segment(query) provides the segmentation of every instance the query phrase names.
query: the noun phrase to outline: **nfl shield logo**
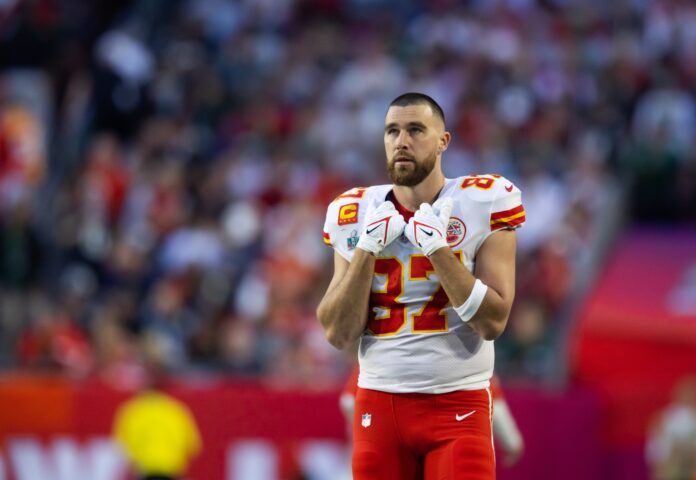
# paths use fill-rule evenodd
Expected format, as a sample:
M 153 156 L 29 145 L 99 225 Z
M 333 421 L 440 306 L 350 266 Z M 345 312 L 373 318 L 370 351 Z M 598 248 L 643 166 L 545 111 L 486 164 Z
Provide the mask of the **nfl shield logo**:
M 367 413 L 363 413 L 365 414 L 362 414 L 362 421 L 361 423 L 364 428 L 366 428 L 370 426 L 371 424 L 371 414 Z
M 348 250 L 353 250 L 357 245 L 359 238 L 359 236 L 357 230 L 353 230 L 351 233 L 351 236 L 347 238 L 347 246 Z

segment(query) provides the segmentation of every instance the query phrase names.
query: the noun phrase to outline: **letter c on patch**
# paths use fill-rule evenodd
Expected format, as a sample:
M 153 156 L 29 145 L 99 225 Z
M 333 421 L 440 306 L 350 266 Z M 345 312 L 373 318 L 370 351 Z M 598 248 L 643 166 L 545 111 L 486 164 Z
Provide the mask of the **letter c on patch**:
M 339 210 L 338 220 L 338 224 L 341 225 L 356 223 L 358 222 L 358 213 L 359 203 L 351 203 L 342 206 Z

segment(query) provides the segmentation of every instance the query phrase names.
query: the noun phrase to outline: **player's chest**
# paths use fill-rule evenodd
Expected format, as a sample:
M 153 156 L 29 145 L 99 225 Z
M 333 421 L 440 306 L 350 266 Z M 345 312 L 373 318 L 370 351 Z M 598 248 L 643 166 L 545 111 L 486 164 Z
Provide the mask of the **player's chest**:
M 451 215 L 446 232 L 446 239 L 449 247 L 471 271 L 476 254 L 487 232 L 480 214 L 473 209 L 469 212 L 464 209 L 456 209 Z M 422 270 L 430 267 L 430 263 L 420 250 L 415 246 L 403 234 L 383 250 L 381 257 L 393 258 L 403 265 L 404 270 L 411 277 L 418 278 L 422 277 Z
M 409 243 L 408 245 L 396 246 L 385 250 L 380 257 L 376 259 L 371 292 L 387 294 L 402 302 L 407 303 L 414 301 L 420 301 L 433 295 L 434 291 L 440 287 L 439 277 L 433 265 L 427 257 Z M 475 256 L 475 250 L 463 244 L 453 248 L 454 256 L 470 270 L 473 270 L 473 260 Z

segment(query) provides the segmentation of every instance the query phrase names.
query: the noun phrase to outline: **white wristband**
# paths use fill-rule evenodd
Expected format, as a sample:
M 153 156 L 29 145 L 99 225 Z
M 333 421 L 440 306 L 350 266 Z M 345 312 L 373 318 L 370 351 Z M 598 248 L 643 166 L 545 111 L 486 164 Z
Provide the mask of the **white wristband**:
M 458 307 L 454 307 L 454 309 L 462 320 L 462 321 L 467 322 L 475 315 L 484 299 L 488 288 L 485 284 L 478 279 L 476 279 L 472 290 L 467 300 L 463 304 Z

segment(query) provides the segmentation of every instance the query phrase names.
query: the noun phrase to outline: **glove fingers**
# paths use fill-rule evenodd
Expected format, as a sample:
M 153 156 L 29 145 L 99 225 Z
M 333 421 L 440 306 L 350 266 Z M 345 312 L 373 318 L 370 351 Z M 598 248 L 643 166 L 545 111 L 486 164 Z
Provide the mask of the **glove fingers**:
M 453 203 L 451 198 L 446 198 L 442 203 L 440 210 L 439 218 L 442 224 L 445 228 L 448 226 L 451 213 L 453 207 Z
M 389 212 L 395 211 L 395 208 L 392 202 L 386 201 L 381 203 L 377 200 L 374 200 L 374 209 L 370 212 L 372 216 L 380 216 Z
M 400 214 L 397 214 L 393 216 L 392 215 L 389 226 L 387 243 L 390 243 L 397 238 L 404 232 L 404 228 L 406 224 L 405 220 L 403 218 Z
M 388 201 L 384 201 L 380 206 L 380 210 L 384 209 L 385 210 L 395 210 L 395 208 L 394 204 L 390 201 L 386 200 Z
M 419 209 L 416 213 L 420 212 L 422 216 L 423 215 L 430 215 L 434 214 L 433 209 L 431 205 L 427 203 L 422 203 L 419 208 Z
M 406 223 L 402 215 L 398 214 L 393 217 L 393 221 L 395 222 L 395 229 L 397 232 L 397 236 L 403 233 Z
M 404 222 L 405 224 L 404 229 L 404 233 L 411 243 L 415 244 L 414 229 L 414 217 L 411 217 L 408 222 Z

